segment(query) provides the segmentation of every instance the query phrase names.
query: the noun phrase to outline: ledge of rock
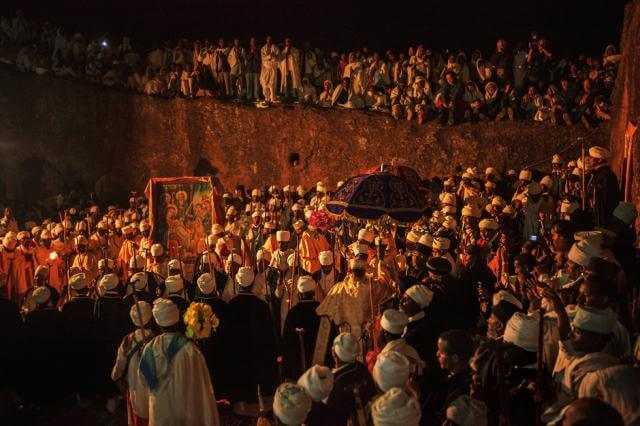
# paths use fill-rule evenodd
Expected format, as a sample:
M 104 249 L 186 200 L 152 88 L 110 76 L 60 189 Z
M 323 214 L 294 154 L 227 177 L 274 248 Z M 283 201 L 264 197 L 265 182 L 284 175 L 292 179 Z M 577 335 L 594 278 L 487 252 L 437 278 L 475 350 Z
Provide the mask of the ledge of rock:
M 125 189 L 143 190 L 148 177 L 191 175 L 197 163 L 205 158 L 217 169 L 220 180 L 228 188 L 239 182 L 249 186 L 264 183 L 309 185 L 322 178 L 332 185 L 340 179 L 394 158 L 403 160 L 426 177 L 450 173 L 457 165 L 496 166 L 501 169 L 516 168 L 549 159 L 552 154 L 570 148 L 564 157 L 579 153 L 577 138 L 584 138 L 586 145 L 608 145 L 609 135 L 607 128 L 587 130 L 580 126 L 569 128 L 529 122 L 508 122 L 442 127 L 432 122 L 423 126 L 396 120 L 384 114 L 342 110 L 324 110 L 300 106 L 261 109 L 208 99 L 190 100 L 177 99 L 167 100 L 131 94 L 78 82 L 20 73 L 9 69 L 0 69 L 0 154 L 4 195 L 10 199 L 30 202 L 74 189 L 96 192 L 103 197 L 121 195 Z M 301 165 L 293 171 L 286 160 L 293 151 L 300 155 Z

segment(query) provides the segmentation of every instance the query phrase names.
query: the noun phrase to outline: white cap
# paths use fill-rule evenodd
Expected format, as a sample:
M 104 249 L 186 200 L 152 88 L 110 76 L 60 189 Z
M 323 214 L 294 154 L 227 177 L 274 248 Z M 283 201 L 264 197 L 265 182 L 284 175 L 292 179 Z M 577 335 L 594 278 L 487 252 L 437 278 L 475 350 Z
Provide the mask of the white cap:
M 411 373 L 411 364 L 405 356 L 396 351 L 387 351 L 379 354 L 376 360 L 373 370 L 372 375 L 376 383 L 381 390 L 385 392 L 394 387 L 404 387 Z
M 358 354 L 358 344 L 356 339 L 354 335 L 350 333 L 344 332 L 338 335 L 334 340 L 332 346 L 334 351 L 340 360 L 347 363 L 353 362 Z
M 77 273 L 79 274 L 75 274 L 69 278 L 69 285 L 72 289 L 76 290 L 80 290 L 86 288 L 87 286 L 86 274 L 84 273 Z
M 421 418 L 421 411 L 419 402 L 404 390 L 400 388 L 392 388 L 376 399 L 371 406 L 371 413 L 374 426 L 418 426 Z
M 462 210 L 461 215 L 461 216 L 466 217 L 464 216 L 478 218 L 482 215 L 481 214 L 480 210 L 476 207 L 471 205 L 465 205 Z
M 106 291 L 114 290 L 118 285 L 119 281 L 118 277 L 115 273 L 111 273 L 103 275 L 99 282 L 98 286 Z
M 236 275 L 236 280 L 239 286 L 244 288 L 248 287 L 252 285 L 254 280 L 254 273 L 251 267 L 244 266 L 240 267 Z
M 169 275 L 165 280 L 165 287 L 167 295 L 171 294 L 175 294 L 181 292 L 184 288 L 184 283 L 182 277 L 179 275 Z
M 303 293 L 309 292 L 315 290 L 316 286 L 316 282 L 315 281 L 311 276 L 305 276 L 300 276 L 298 279 L 297 284 L 297 288 L 298 292 Z
M 326 266 L 333 265 L 333 253 L 330 251 L 321 251 L 318 256 L 319 263 L 323 266 Z
M 134 325 L 138 327 L 141 327 L 149 322 L 152 317 L 152 308 L 150 304 L 145 301 L 139 301 L 132 306 L 129 312 L 130 317 Z M 141 314 L 142 319 L 139 318 Z
M 326 193 L 326 186 L 322 181 L 318 181 L 316 185 L 316 191 L 320 193 Z
M 432 244 L 433 249 L 444 250 L 448 250 L 450 247 L 450 242 L 448 238 L 442 237 L 435 237 L 433 241 L 433 246 Z
M 504 331 L 503 340 L 506 342 L 511 343 L 529 352 L 537 352 L 538 346 L 538 321 L 536 317 L 528 316 L 524 313 L 516 312 L 512 316 L 507 323 Z
M 115 262 L 111 259 L 100 259 L 98 262 L 98 269 L 106 269 L 107 266 L 109 269 L 113 269 L 115 265 Z
M 502 197 L 497 195 L 492 198 L 491 203 L 492 206 L 500 207 L 504 207 L 506 204 L 506 203 Z
M 359 230 L 358 235 L 358 240 L 363 240 L 368 242 L 371 243 L 374 241 L 374 236 L 373 232 L 365 228 L 363 228 Z
M 420 284 L 416 284 L 406 290 L 405 294 L 421 307 L 423 309 L 430 305 L 433 298 L 433 293 L 430 289 L 425 286 Z
M 160 327 L 168 327 L 176 324 L 179 320 L 180 314 L 178 308 L 171 300 L 164 298 L 159 298 L 154 301 L 152 312 L 153 316 L 156 322 Z
M 333 389 L 334 377 L 332 370 L 326 366 L 315 365 L 307 370 L 299 379 L 297 383 L 306 391 L 313 401 L 319 402 L 327 398 Z
M 487 426 L 487 410 L 486 405 L 482 402 L 474 399 L 467 395 L 462 395 L 455 400 L 454 400 L 446 410 L 446 418 L 457 425 L 462 426 Z
M 280 385 L 276 390 L 273 401 L 273 412 L 280 422 L 288 426 L 300 425 L 304 423 L 312 405 L 312 400 L 306 392 L 304 388 L 294 383 L 286 382 Z
M 615 314 L 612 310 L 608 309 L 603 310 L 585 307 L 578 305 L 572 322 L 572 326 L 581 330 L 588 331 L 600 334 L 607 335 L 612 333 L 616 324 L 617 319 Z
M 590 157 L 600 159 L 606 160 L 610 158 L 611 154 L 609 150 L 605 148 L 598 146 L 594 146 L 590 148 L 588 152 Z
M 158 257 L 163 255 L 164 250 L 162 245 L 158 243 L 156 243 L 152 245 L 150 250 L 153 257 Z
M 213 277 L 210 273 L 203 273 L 198 277 L 197 281 L 197 285 L 201 293 L 205 295 L 209 295 L 213 292 L 215 287 L 215 283 Z
M 512 293 L 505 290 L 500 290 L 493 294 L 492 303 L 493 307 L 497 305 L 503 301 L 507 302 L 515 306 L 522 311 L 523 307 L 522 302 L 515 297 Z
M 51 297 L 51 293 L 48 287 L 42 286 L 35 288 L 32 294 L 32 298 L 35 303 L 39 305 L 43 304 L 49 301 L 50 297 Z
M 408 322 L 408 318 L 406 314 L 398 310 L 392 309 L 388 309 L 383 312 L 380 322 L 382 329 L 392 334 L 399 335 L 403 333 L 404 329 Z
M 129 263 L 129 268 L 132 269 L 143 269 L 145 266 L 145 260 L 142 256 L 138 255 L 135 255 L 130 258 Z
M 286 242 L 290 240 L 290 232 L 285 230 L 281 230 L 276 232 L 276 240 L 279 242 Z
M 147 286 L 148 281 L 148 277 L 146 272 L 138 272 L 134 274 L 130 277 L 130 282 L 134 284 L 135 289 L 139 291 L 144 290 Z
M 181 263 L 178 259 L 172 259 L 167 263 L 168 270 L 182 270 Z
M 355 256 L 362 255 L 368 255 L 369 251 L 369 246 L 362 244 L 357 243 L 353 248 L 353 252 Z
M 620 202 L 613 212 L 613 216 L 621 221 L 627 225 L 631 225 L 635 220 L 637 216 L 637 211 L 635 206 L 633 203 L 625 202 Z

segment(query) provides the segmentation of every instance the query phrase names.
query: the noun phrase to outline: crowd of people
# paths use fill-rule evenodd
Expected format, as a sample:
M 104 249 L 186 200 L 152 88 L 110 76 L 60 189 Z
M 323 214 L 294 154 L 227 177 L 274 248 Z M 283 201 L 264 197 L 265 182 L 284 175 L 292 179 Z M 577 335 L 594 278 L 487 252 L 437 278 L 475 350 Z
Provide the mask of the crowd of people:
M 127 413 L 128 425 L 230 425 L 222 413 L 258 417 L 261 425 L 273 418 L 285 425 L 537 425 L 640 425 L 640 338 L 640 311 L 634 205 L 620 200 L 617 179 L 608 165 L 609 150 L 594 145 L 585 157 L 571 162 L 554 155 L 548 170 L 497 171 L 469 168 L 442 179 L 421 182 L 431 195 L 422 217 L 414 223 L 364 222 L 333 218 L 325 210 L 333 191 L 322 181 L 312 188 L 271 186 L 247 191 L 242 185 L 223 195 L 224 214 L 201 245 L 207 248 L 189 265 L 152 238 L 147 199 L 132 196 L 126 209 L 89 203 L 63 206 L 58 218 L 19 224 L 8 207 L 0 223 L 2 238 L 0 254 L 0 334 L 2 338 L 0 386 L 16 403 L 6 418 L 24 413 L 25 407 L 46 407 L 71 394 L 81 403 L 101 395 L 111 413 Z
M 269 36 L 262 40 L 188 40 L 168 41 L 145 49 L 129 37 L 91 36 L 80 33 L 72 34 L 49 22 L 29 21 L 19 11 L 15 17 L 0 19 L 0 45 L 19 48 L 16 54 L 2 59 L 22 71 L 83 80 L 152 96 L 189 98 L 212 97 L 254 104 L 262 108 L 281 103 L 302 103 L 325 108 L 363 109 L 389 113 L 395 118 L 422 123 L 435 120 L 448 125 L 464 122 L 519 120 L 543 122 L 570 126 L 578 123 L 591 128 L 611 118 L 611 97 L 620 57 L 613 45 L 607 46 L 601 58 L 580 54 L 573 57 L 561 57 L 555 53 L 549 40 L 534 31 L 527 42 L 510 46 L 505 39 L 498 40 L 494 51 L 487 55 L 480 51 L 446 50 L 439 52 L 421 44 L 409 46 L 406 51 L 375 52 L 365 47 L 348 52 L 326 51 L 310 45 L 297 46 L 290 37 L 278 43 Z

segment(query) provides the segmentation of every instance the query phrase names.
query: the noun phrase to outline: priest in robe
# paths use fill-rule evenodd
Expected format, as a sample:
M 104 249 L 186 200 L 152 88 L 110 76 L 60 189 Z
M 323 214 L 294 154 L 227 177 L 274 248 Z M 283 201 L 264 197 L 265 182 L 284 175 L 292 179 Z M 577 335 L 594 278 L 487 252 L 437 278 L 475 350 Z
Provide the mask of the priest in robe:
M 289 379 L 295 379 L 305 372 L 313 357 L 320 320 L 320 318 L 315 311 L 319 304 L 314 298 L 316 283 L 312 277 L 308 276 L 302 276 L 297 280 L 298 303 L 288 312 L 283 329 L 283 358 L 284 376 Z M 304 349 L 304 357 L 305 365 L 302 364 L 303 358 L 300 351 Z M 300 337 L 302 337 L 302 349 L 300 342 Z
M 331 249 L 328 242 L 324 236 L 319 232 L 317 228 L 309 224 L 307 228 L 303 233 L 299 246 L 299 253 L 301 260 L 301 266 L 308 274 L 314 274 L 319 271 L 321 266 L 319 260 L 319 256 L 320 252 L 327 251 Z
M 214 390 L 204 357 L 194 342 L 178 331 L 180 316 L 178 308 L 174 303 L 167 299 L 160 298 L 155 301 L 152 310 L 153 316 L 162 333 L 154 338 L 144 347 L 139 366 L 140 373 L 149 392 L 149 404 L 148 409 L 149 425 L 158 426 L 191 425 L 204 426 L 217 426 L 221 424 L 219 417 Z
M 149 412 L 149 392 L 139 369 L 140 360 L 144 346 L 156 336 L 151 326 L 152 312 L 152 306 L 144 301 L 140 301 L 130 308 L 129 316 L 136 329 L 124 337 L 118 349 L 116 360 L 111 373 L 111 377 L 126 394 L 127 420 L 129 426 L 142 426 L 148 424 Z
M 276 360 L 276 331 L 268 305 L 253 293 L 254 273 L 250 267 L 241 267 L 235 276 L 239 290 L 238 295 L 229 302 L 227 313 L 227 326 L 225 331 L 227 360 L 228 372 L 233 382 L 230 391 L 230 397 L 233 402 L 243 401 L 248 402 L 257 402 L 257 385 L 261 386 L 261 392 L 265 395 L 273 394 L 276 386 L 277 369 Z

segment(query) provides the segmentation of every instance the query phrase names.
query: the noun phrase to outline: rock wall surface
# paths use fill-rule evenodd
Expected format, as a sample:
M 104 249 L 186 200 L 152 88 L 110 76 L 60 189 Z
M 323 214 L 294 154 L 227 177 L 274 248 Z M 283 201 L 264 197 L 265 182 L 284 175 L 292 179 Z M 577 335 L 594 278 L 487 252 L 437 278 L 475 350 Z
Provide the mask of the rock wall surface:
M 323 178 L 333 185 L 339 179 L 397 157 L 414 167 L 426 177 L 450 173 L 457 165 L 496 166 L 503 169 L 514 168 L 549 159 L 552 154 L 570 148 L 565 157 L 578 152 L 577 138 L 582 137 L 588 145 L 609 143 L 608 129 L 586 130 L 580 126 L 569 128 L 530 123 L 468 124 L 447 128 L 432 123 L 424 126 L 396 121 L 387 115 L 357 111 L 325 110 L 300 106 L 271 108 L 263 110 L 209 99 L 189 100 L 166 100 L 124 93 L 73 81 L 24 74 L 0 68 L 0 165 L 7 198 L 29 201 L 72 189 L 91 192 L 96 184 L 100 194 L 119 194 L 124 188 L 142 190 L 148 177 L 190 175 L 200 159 L 207 159 L 218 171 L 218 176 L 227 187 L 242 183 L 249 186 L 265 182 L 284 185 L 288 183 L 308 185 Z M 300 154 L 301 164 L 293 171 L 286 160 L 291 152 Z
M 613 152 L 612 167 L 620 177 L 624 176 L 622 172 L 624 165 L 625 132 L 630 122 L 640 123 L 640 0 L 636 0 L 628 3 L 625 9 L 625 15 L 623 31 L 621 41 L 621 49 L 622 57 L 619 68 L 614 96 L 614 103 L 615 107 L 611 127 L 611 144 Z M 633 169 L 632 174 L 632 184 L 631 197 L 640 210 L 640 131 L 636 131 L 633 147 L 632 162 Z

